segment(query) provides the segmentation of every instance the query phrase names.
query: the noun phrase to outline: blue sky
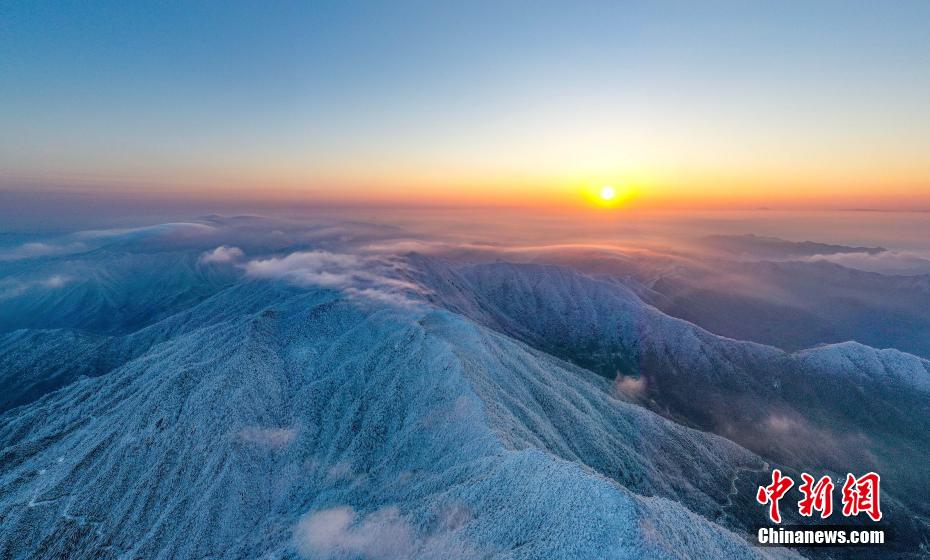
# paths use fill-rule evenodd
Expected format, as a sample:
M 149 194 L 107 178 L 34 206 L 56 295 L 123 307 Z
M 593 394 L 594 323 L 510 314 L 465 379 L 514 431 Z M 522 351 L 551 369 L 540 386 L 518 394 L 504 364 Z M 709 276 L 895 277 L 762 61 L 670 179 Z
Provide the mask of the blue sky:
M 869 197 L 880 187 L 900 197 L 926 195 L 930 172 L 925 156 L 930 146 L 930 2 L 586 2 L 397 2 L 188 2 L 5 2 L 0 10 L 0 188 L 73 188 L 274 192 L 304 193 L 308 196 L 428 196 L 501 189 L 516 196 L 557 197 L 587 182 L 630 182 L 657 198 L 696 197 L 701 191 L 731 198 L 744 191 L 801 193 L 814 189 L 828 197 L 847 192 Z

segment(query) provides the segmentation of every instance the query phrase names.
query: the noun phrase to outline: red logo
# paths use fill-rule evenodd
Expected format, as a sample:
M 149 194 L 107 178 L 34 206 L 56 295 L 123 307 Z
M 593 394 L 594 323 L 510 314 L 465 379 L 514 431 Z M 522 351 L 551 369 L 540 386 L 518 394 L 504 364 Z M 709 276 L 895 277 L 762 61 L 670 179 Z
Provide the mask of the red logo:
M 829 476 L 824 476 L 814 484 L 814 478 L 810 475 L 806 473 L 802 473 L 801 477 L 804 482 L 799 488 L 804 496 L 798 503 L 800 515 L 808 517 L 812 516 L 814 510 L 819 511 L 821 519 L 829 517 L 832 513 L 832 494 L 834 485 Z
M 853 517 L 865 512 L 874 521 L 879 521 L 882 517 L 880 506 L 880 476 L 874 472 L 870 472 L 858 478 L 849 472 L 842 488 L 842 516 Z M 835 486 L 829 476 L 823 476 L 818 480 L 808 473 L 801 473 L 802 483 L 798 488 L 803 498 L 797 502 L 799 514 L 806 517 L 811 517 L 815 511 L 819 512 L 821 519 L 826 519 L 833 514 L 833 493 Z M 781 523 L 779 502 L 796 483 L 790 476 L 784 476 L 779 469 L 773 469 L 771 485 L 758 487 L 756 498 L 758 503 L 769 506 L 769 517 L 775 523 Z
M 779 501 L 790 488 L 794 485 L 794 481 L 789 477 L 782 477 L 781 470 L 775 469 L 772 474 L 772 482 L 769 486 L 763 487 L 759 487 L 756 498 L 759 503 L 764 505 L 769 503 L 769 516 L 772 521 L 776 523 L 781 523 L 781 517 L 779 507 Z
M 847 475 L 846 481 L 842 489 L 843 501 L 843 516 L 855 516 L 864 511 L 873 521 L 878 521 L 883 517 L 880 508 L 880 476 L 876 473 L 870 472 L 857 479 L 851 473 Z

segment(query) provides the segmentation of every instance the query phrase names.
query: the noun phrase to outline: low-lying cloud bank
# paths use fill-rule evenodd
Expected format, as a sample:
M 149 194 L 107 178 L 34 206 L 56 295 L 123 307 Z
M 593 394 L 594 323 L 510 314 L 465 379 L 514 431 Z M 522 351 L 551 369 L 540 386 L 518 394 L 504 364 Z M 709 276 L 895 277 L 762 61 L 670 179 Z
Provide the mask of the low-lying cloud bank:
M 0 280 L 0 300 L 15 298 L 36 289 L 45 290 L 51 290 L 58 289 L 63 287 L 72 281 L 71 277 L 60 274 L 53 274 L 44 278 L 29 280 L 20 280 L 13 278 Z
M 362 558 L 366 560 L 403 560 L 414 558 L 433 560 L 467 560 L 480 558 L 488 556 L 477 552 L 463 536 L 462 529 L 474 519 L 467 508 L 460 504 L 443 508 L 437 512 L 435 529 L 428 531 L 418 531 L 416 525 L 395 506 L 386 506 L 366 515 L 359 515 L 353 507 L 345 505 L 319 510 L 308 514 L 301 518 L 294 530 L 293 543 L 300 555 L 307 559 L 322 560 L 332 560 L 346 558 Z
M 124 238 L 129 239 L 149 236 L 172 237 L 194 237 L 216 231 L 215 227 L 204 223 L 196 222 L 169 222 L 165 223 L 138 227 L 85 230 L 73 234 L 80 239 L 93 239 Z
M 315 250 L 294 252 L 285 256 L 251 260 L 243 265 L 247 275 L 258 278 L 283 280 L 299 286 L 318 286 L 339 289 L 349 295 L 373 299 L 384 302 L 404 305 L 415 303 L 422 290 L 418 285 L 403 279 L 404 263 L 394 259 L 378 257 L 366 257 L 350 254 Z
M 211 251 L 207 251 L 202 254 L 199 260 L 202 263 L 229 263 L 234 262 L 240 259 L 244 256 L 244 252 L 237 247 L 221 245 Z
M 0 261 L 10 261 L 50 256 L 66 255 L 81 252 L 89 249 L 86 244 L 79 242 L 66 242 L 62 243 L 48 242 L 27 242 L 17 246 L 0 251 Z
M 924 254 L 908 251 L 885 250 L 877 253 L 848 253 L 824 255 L 814 255 L 808 260 L 829 262 L 850 268 L 886 274 L 916 275 L 925 274 L 930 274 L 930 258 Z
M 411 558 L 415 552 L 415 541 L 413 529 L 407 521 L 401 517 L 399 510 L 395 507 L 382 508 L 356 521 L 356 512 L 350 506 L 341 506 L 314 512 L 302 518 L 295 529 L 294 538 L 297 549 L 304 557 L 324 559 L 359 556 L 373 560 L 399 560 Z

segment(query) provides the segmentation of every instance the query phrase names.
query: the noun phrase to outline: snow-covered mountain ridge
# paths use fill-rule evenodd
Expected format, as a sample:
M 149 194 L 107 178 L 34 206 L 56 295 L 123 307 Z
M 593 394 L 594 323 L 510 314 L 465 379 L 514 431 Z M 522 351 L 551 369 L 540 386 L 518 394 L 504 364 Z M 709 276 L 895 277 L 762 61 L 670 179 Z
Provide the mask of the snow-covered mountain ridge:
M 724 505 L 729 482 L 739 468 L 760 468 L 759 459 L 723 439 L 682 428 L 636 406 L 613 400 L 593 374 L 565 369 L 556 361 L 447 313 L 365 308 L 330 291 L 313 290 L 282 298 L 270 298 L 265 309 L 195 329 L 156 346 L 106 375 L 82 380 L 4 416 L 0 438 L 3 451 L 2 551 L 12 558 L 64 555 L 70 557 L 178 556 L 187 557 L 293 557 L 301 550 L 335 553 L 297 529 L 302 515 L 349 506 L 363 518 L 398 509 L 396 523 L 411 533 L 396 554 L 443 557 L 451 550 L 516 557 L 638 556 L 673 557 L 677 544 L 702 555 L 759 556 L 742 538 L 689 511 Z M 461 512 L 454 528 L 443 526 L 449 509 Z
M 755 489 L 776 465 L 789 472 L 876 468 L 883 474 L 885 512 L 897 540 L 882 551 L 898 558 L 917 558 L 926 544 L 926 507 L 919 499 L 929 482 L 920 465 L 930 446 L 922 427 L 928 418 L 927 360 L 847 342 L 790 353 L 768 346 L 721 337 L 651 307 L 622 282 L 562 267 L 503 262 L 467 264 L 411 253 L 386 254 L 368 247 L 380 230 L 363 229 L 357 244 L 343 227 L 269 234 L 279 248 L 267 253 L 204 229 L 207 241 L 156 242 L 137 233 L 114 248 L 18 261 L 1 285 L 27 287 L 0 301 L 7 314 L 0 338 L 0 381 L 8 390 L 0 420 L 0 558 L 682 558 L 758 558 L 795 556 L 791 550 L 752 547 L 748 540 L 765 513 L 754 501 Z M 106 264 L 110 250 L 118 257 L 106 275 L 79 276 L 75 271 Z M 40 284 L 64 265 L 72 272 L 66 281 Z

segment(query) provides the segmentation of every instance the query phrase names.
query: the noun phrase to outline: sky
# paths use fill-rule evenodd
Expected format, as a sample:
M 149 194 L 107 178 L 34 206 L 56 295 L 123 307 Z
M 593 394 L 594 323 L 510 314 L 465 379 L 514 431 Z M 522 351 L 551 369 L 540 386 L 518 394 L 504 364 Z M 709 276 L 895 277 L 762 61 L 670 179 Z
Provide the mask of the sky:
M 613 185 L 618 195 L 611 207 L 674 208 L 837 208 L 930 209 L 930 2 L 544 2 L 42 2 L 1 1 L 0 6 L 0 193 L 95 193 L 99 195 L 269 201 L 577 207 L 594 204 L 603 185 Z

